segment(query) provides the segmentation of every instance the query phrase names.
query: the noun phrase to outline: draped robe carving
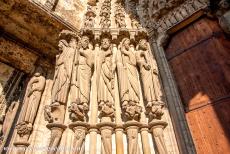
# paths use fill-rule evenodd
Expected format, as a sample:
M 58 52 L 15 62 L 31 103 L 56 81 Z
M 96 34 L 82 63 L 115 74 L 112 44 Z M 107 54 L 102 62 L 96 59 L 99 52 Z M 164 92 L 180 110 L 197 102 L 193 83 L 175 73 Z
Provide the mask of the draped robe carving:
M 67 43 L 65 40 L 61 40 L 61 41 L 63 52 L 56 56 L 56 65 L 55 70 L 54 81 L 52 89 L 52 103 L 55 104 L 53 103 L 65 104 L 67 100 L 68 91 L 70 82 L 71 71 L 72 67 L 69 62 L 70 62 L 72 58 L 69 58 L 74 55 L 68 52 Z
M 27 125 L 28 128 L 32 130 L 32 126 L 34 122 L 34 120 L 36 116 L 39 105 L 45 86 L 46 82 L 45 78 L 42 74 L 43 71 L 42 70 L 39 66 L 34 74 L 34 75 L 30 80 L 28 84 L 28 86 L 25 99 L 24 102 L 23 111 L 20 117 L 19 122 L 17 125 L 18 130 L 19 129 L 23 126 L 25 127 Z M 19 130 L 18 134 L 20 132 Z M 26 134 L 21 134 L 24 135 Z
M 98 59 L 97 76 L 97 83 L 98 93 L 97 100 L 99 104 L 100 116 L 102 125 L 103 123 L 107 124 L 112 122 L 114 117 L 114 110 L 115 112 L 114 105 L 114 80 L 116 64 L 115 63 L 115 57 L 111 49 L 110 40 L 107 38 L 103 38 L 101 43 L 101 47 L 100 54 Z M 101 130 L 102 146 L 102 154 L 112 154 L 112 146 L 111 142 L 112 138 L 112 131 L 110 126 L 104 126 L 106 127 Z
M 142 39 L 137 47 L 137 49 L 136 56 L 138 65 L 140 70 L 140 74 L 143 87 L 144 94 L 144 98 L 147 103 L 147 104 L 152 103 L 154 102 L 152 101 L 157 101 L 154 87 L 153 76 L 152 76 L 153 71 L 150 64 L 148 49 L 148 45 L 146 40 L 144 39 Z
M 113 107 L 114 99 L 114 76 L 115 66 L 114 59 L 112 51 L 110 47 L 110 41 L 108 38 L 104 38 L 103 40 L 102 38 L 102 46 L 100 56 L 98 60 L 99 60 L 98 70 L 97 75 L 97 79 L 98 95 L 97 100 L 98 98 L 99 107 L 104 110 L 101 110 L 101 116 L 104 117 L 109 117 L 113 118 L 114 116 L 114 111 Z
M 75 71 L 75 75 L 74 79 L 75 80 L 76 91 L 73 92 L 76 93 L 76 97 L 75 108 L 75 110 L 73 105 L 72 103 L 72 107 L 69 108 L 71 119 L 74 121 L 84 121 L 86 117 L 87 112 L 89 108 L 90 94 L 91 80 L 94 62 L 94 54 L 92 51 L 92 47 L 89 43 L 89 39 L 87 36 L 83 36 L 81 40 L 81 47 L 79 50 L 78 56 L 76 56 L 76 58 L 75 62 L 77 66 L 76 67 L 74 71 Z
M 125 111 L 126 116 L 128 120 L 132 120 L 134 119 L 138 121 L 140 116 L 141 108 L 138 104 L 139 104 L 140 98 L 140 91 L 139 87 L 138 76 L 136 68 L 136 61 L 135 54 L 131 51 L 130 46 L 130 41 L 128 38 L 124 38 L 121 43 L 120 48 L 121 55 L 118 59 L 118 69 L 119 85 L 122 107 Z
M 56 149 L 48 151 L 49 154 L 54 154 L 60 142 L 62 135 L 62 134 L 66 127 L 63 123 L 64 122 L 66 107 L 67 100 L 70 88 L 70 84 L 72 75 L 73 61 L 74 61 L 75 53 L 77 45 L 77 36 L 74 34 L 68 31 L 63 31 L 60 36 L 61 37 L 62 35 L 68 38 L 67 36 L 71 37 L 70 41 L 67 44 L 67 41 L 63 39 L 62 38 L 59 42 L 59 48 L 60 52 L 56 57 L 56 62 L 55 73 L 53 81 L 53 85 L 51 93 L 52 93 L 51 100 L 51 105 L 47 106 L 45 106 L 45 110 L 44 114 L 45 118 L 49 123 L 47 126 L 51 131 L 51 137 L 49 145 L 49 148 L 54 149 Z
M 69 107 L 70 117 L 71 120 L 77 123 L 73 123 L 74 125 L 72 129 L 73 130 L 75 134 L 74 143 L 75 153 L 78 154 L 84 154 L 85 148 L 85 137 L 87 129 L 86 127 L 87 125 L 87 113 L 89 109 L 90 95 L 91 80 L 94 63 L 94 55 L 92 47 L 89 41 L 89 37 L 87 36 L 83 36 L 81 40 L 80 48 L 75 58 L 75 66 L 73 72 L 73 83 L 75 87 L 73 93 L 75 93 L 76 101 L 72 102 L 71 106 Z

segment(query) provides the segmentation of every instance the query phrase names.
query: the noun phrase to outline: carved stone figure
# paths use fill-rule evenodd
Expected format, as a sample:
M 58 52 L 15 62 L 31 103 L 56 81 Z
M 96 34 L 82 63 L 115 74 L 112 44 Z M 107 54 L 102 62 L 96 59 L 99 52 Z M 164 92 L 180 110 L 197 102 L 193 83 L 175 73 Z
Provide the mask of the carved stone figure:
M 71 107 L 69 108 L 71 120 L 76 121 L 84 121 L 86 117 L 89 108 L 90 94 L 91 80 L 94 63 L 94 54 L 92 51 L 92 46 L 90 45 L 89 38 L 88 36 L 83 36 L 81 40 L 81 46 L 78 52 L 79 52 L 78 57 L 77 55 L 75 60 L 76 70 L 72 70 L 77 72 L 76 73 L 76 79 L 75 77 L 76 82 L 75 83 L 77 88 L 75 94 L 76 92 L 76 102 L 72 103 Z
M 131 21 L 132 28 L 137 29 L 141 28 L 141 25 L 140 24 L 136 19 L 132 18 Z
M 125 12 L 122 6 L 120 6 L 122 5 L 118 3 L 117 5 L 116 3 L 115 11 L 116 9 L 115 14 L 115 22 L 118 28 L 125 28 L 126 27 L 125 18 Z
M 164 114 L 163 107 L 164 109 L 165 104 L 162 102 L 158 101 L 156 102 L 152 102 L 147 104 L 146 107 L 146 111 L 149 115 L 150 120 L 155 119 L 159 119 L 159 121 Z
M 90 6 L 88 6 L 87 9 L 87 11 L 85 15 L 85 21 L 84 26 L 87 28 L 93 28 L 95 23 L 95 16 L 96 16 L 95 12 L 94 12 L 92 7 Z
M 181 14 L 184 18 L 188 16 L 188 13 L 185 7 L 183 6 L 181 6 L 179 10 Z
M 146 106 L 147 108 L 151 108 L 155 102 L 157 102 L 156 90 L 154 87 L 154 81 L 153 74 L 157 72 L 154 68 L 151 68 L 151 65 L 149 53 L 148 44 L 147 40 L 143 39 L 141 39 L 137 47 L 137 49 L 136 56 L 138 65 L 140 70 L 140 74 L 143 87 L 144 96 L 144 100 L 145 100 L 147 105 Z M 150 112 L 153 110 L 151 109 L 146 110 Z M 148 112 L 147 114 L 149 114 Z
M 89 107 L 87 103 L 82 103 L 78 98 L 76 102 L 72 102 L 71 106 L 69 106 L 68 110 L 70 113 L 70 119 L 73 121 L 85 121 L 86 116 L 89 109 Z
M 149 124 L 153 130 L 153 134 L 159 153 L 166 154 L 167 154 L 167 151 L 163 137 L 163 129 L 166 127 L 167 123 L 163 121 L 161 121 L 161 117 L 162 117 L 164 113 L 163 110 L 164 104 L 159 97 L 157 91 L 160 87 L 157 86 L 155 80 L 157 79 L 152 76 L 157 74 L 157 70 L 153 68 L 152 69 L 151 63 L 149 57 L 149 49 L 147 40 L 143 39 L 142 39 L 137 46 L 137 51 L 136 55 L 138 64 L 140 69 L 140 74 L 143 87 L 144 97 L 144 98 L 146 102 L 146 112 L 149 117 Z
M 44 116 L 45 120 L 49 122 L 50 123 L 54 122 L 53 121 L 53 118 L 51 114 L 51 107 L 48 105 L 47 104 L 44 108 Z
M 58 146 L 63 132 L 66 127 L 67 126 L 63 125 L 65 114 L 67 100 L 70 88 L 70 84 L 72 75 L 72 71 L 75 54 L 77 46 L 77 36 L 73 33 L 69 31 L 64 30 L 60 35 L 59 48 L 60 52 L 56 57 L 56 63 L 55 72 L 53 80 L 53 85 L 51 93 L 52 94 L 51 99 L 51 105 L 45 107 L 45 113 L 44 111 L 45 119 L 50 123 L 46 126 L 51 130 L 51 137 L 50 141 L 49 148 L 53 149 L 57 149 Z M 52 154 L 56 152 L 55 150 L 51 150 L 47 153 Z
M 173 13 L 175 14 L 175 19 L 176 17 L 177 21 L 182 21 L 183 19 L 183 18 L 179 10 L 181 8 L 176 8 Z
M 53 82 L 52 93 L 52 105 L 56 104 L 58 105 L 62 104 L 66 104 L 67 98 L 68 88 L 69 90 L 70 77 L 72 72 L 71 68 L 73 67 L 70 64 L 70 60 L 67 58 L 69 58 L 73 59 L 69 56 L 73 56 L 74 54 L 69 52 L 69 45 L 65 39 L 59 41 L 59 49 L 62 51 L 56 57 L 56 62 L 55 73 Z
M 67 41 L 63 39 L 59 41 L 59 49 L 61 52 L 56 57 L 56 62 L 55 73 L 53 81 L 52 94 L 52 102 L 50 106 L 51 107 L 51 111 L 53 118 L 53 122 L 62 122 L 64 118 L 64 112 L 65 112 L 63 107 L 66 106 L 67 99 L 70 86 L 71 76 L 72 72 L 72 68 L 76 46 L 76 41 L 77 40 L 73 39 L 68 44 Z
M 168 18 L 170 22 L 170 24 L 171 22 L 173 26 L 174 25 L 178 22 L 177 21 L 173 13 L 169 13 Z
M 140 117 L 141 108 L 139 105 L 140 97 L 140 93 L 138 76 L 136 66 L 137 62 L 136 59 L 135 54 L 130 48 L 130 41 L 128 38 L 124 38 L 121 43 L 120 46 L 121 57 L 118 57 L 118 68 L 119 86 L 122 108 L 124 111 L 127 119 L 130 120 L 134 120 L 134 119 L 138 121 Z
M 32 129 L 32 126 L 34 122 L 40 102 L 42 95 L 43 92 L 45 87 L 46 81 L 45 77 L 43 75 L 43 71 L 41 67 L 38 67 L 35 72 L 33 77 L 30 80 L 28 84 L 27 89 L 26 95 L 24 101 L 22 112 L 22 113 L 19 119 L 19 123 L 17 126 L 19 135 L 21 126 L 29 125 L 27 127 Z
M 114 111 L 113 107 L 114 99 L 114 80 L 116 64 L 114 59 L 115 57 L 112 52 L 110 43 L 111 43 L 109 38 L 103 38 L 101 42 L 101 46 L 100 53 L 98 58 L 97 77 L 97 85 L 98 93 L 97 100 L 99 104 L 102 118 L 105 118 L 106 117 L 111 120 L 113 117 L 112 111 L 113 112 Z

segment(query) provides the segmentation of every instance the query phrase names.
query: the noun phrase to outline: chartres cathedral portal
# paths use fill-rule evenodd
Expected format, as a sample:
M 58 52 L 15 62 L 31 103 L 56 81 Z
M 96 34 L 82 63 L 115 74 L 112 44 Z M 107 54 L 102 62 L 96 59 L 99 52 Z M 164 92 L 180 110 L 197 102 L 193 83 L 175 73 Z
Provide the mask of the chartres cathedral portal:
M 228 0 L 84 0 L 0 0 L 0 153 L 7 154 L 127 154 L 205 154 L 230 153 L 230 127 L 229 123 L 230 111 L 230 51 L 230 13 L 229 8 L 230 4 Z

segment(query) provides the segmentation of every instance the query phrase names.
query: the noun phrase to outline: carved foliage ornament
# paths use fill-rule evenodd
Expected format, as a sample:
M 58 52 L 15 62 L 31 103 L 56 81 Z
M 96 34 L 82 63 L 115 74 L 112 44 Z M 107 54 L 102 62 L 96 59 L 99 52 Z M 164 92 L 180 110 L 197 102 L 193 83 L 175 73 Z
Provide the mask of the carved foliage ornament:
M 207 6 L 207 1 L 205 0 L 193 0 L 189 1 L 186 1 L 177 7 L 176 7 L 172 10 L 159 19 L 153 19 L 154 23 L 155 21 L 156 23 L 155 27 L 159 33 L 161 33 L 169 29 L 177 24 L 182 21 L 189 16 L 190 16 L 197 11 Z

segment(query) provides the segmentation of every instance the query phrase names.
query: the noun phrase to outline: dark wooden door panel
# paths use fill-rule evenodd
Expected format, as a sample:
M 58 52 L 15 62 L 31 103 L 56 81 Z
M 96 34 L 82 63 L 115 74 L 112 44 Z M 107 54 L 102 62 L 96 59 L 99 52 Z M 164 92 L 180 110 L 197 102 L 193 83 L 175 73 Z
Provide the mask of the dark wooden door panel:
M 229 114 L 230 106 L 230 99 L 229 99 L 222 102 L 212 105 L 211 104 L 191 111 L 186 114 L 190 129 L 192 133 L 193 137 L 197 150 L 198 153 L 203 154 L 212 154 L 210 153 L 216 154 L 220 153 L 221 154 L 226 154 L 230 153 L 229 133 L 230 127 L 229 129 L 230 118 Z M 224 125 L 223 127 L 223 123 L 225 123 Z
M 188 122 L 198 153 L 212 154 L 221 153 L 230 153 L 230 41 L 223 33 L 219 27 L 217 21 L 210 20 L 206 18 L 202 18 L 172 36 L 171 40 L 165 52 L 173 73 L 182 99 L 185 107 Z

